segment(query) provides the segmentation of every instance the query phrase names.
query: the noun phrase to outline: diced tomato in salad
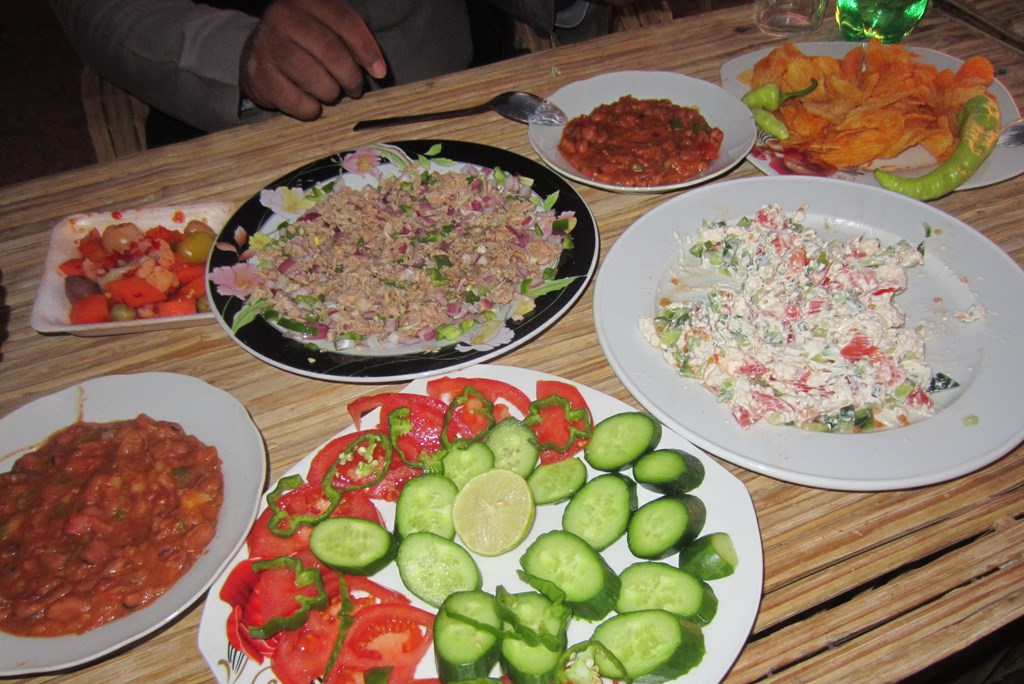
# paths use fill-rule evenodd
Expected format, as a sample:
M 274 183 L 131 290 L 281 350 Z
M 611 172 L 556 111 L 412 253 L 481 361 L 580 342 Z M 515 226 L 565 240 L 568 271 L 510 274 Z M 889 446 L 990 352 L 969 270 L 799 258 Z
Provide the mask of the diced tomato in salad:
M 208 310 L 209 306 L 206 297 L 205 264 L 215 238 L 213 229 L 203 221 L 192 220 L 179 231 L 158 224 L 144 230 L 133 223 L 113 223 L 101 229 L 94 228 L 76 242 L 78 254 L 58 265 L 58 271 L 65 279 L 65 291 L 70 304 L 69 322 L 76 325 L 189 315 Z M 185 223 L 185 216 L 176 216 L 175 220 Z
M 309 548 L 309 537 L 316 520 L 339 516 L 357 517 L 384 524 L 374 500 L 395 501 L 406 481 L 434 468 L 452 440 L 479 438 L 486 427 L 511 416 L 532 428 L 546 463 L 572 457 L 581 450 L 593 426 L 585 398 L 573 384 L 555 380 L 538 380 L 534 399 L 513 385 L 492 379 L 443 377 L 428 381 L 427 393 L 387 392 L 365 396 L 347 405 L 356 429 L 330 440 L 314 454 L 304 477 L 284 477 L 268 498 L 271 505 L 261 513 L 247 538 L 249 557 L 233 568 L 220 591 L 220 599 L 232 607 L 226 626 L 230 646 L 261 665 L 268 658 L 274 675 L 284 684 L 306 684 L 320 677 L 325 684 L 364 684 L 369 674 L 387 672 L 387 682 L 429 684 L 437 679 L 415 679 L 416 668 L 432 642 L 433 614 L 412 605 L 407 595 L 365 577 L 341 575 L 318 561 Z M 299 581 L 300 574 L 305 580 L 317 573 L 327 596 L 326 605 L 302 606 L 316 595 L 316 587 Z M 374 410 L 380 411 L 375 425 L 361 428 L 363 419 Z M 267 635 L 260 632 L 269 624 L 286 627 Z

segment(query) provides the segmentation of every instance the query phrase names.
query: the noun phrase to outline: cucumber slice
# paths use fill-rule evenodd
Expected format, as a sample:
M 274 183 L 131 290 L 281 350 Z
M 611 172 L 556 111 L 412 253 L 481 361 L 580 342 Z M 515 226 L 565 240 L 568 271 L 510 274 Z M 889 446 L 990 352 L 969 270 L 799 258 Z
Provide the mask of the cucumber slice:
M 664 610 L 652 609 L 616 615 L 599 625 L 594 631 L 593 640 L 600 642 L 620 661 L 626 672 L 618 672 L 614 663 L 597 652 L 597 662 L 601 673 L 608 678 L 621 679 L 627 676 L 635 682 L 660 682 L 680 677 L 700 663 L 705 653 L 704 638 L 701 629 L 694 623 Z
M 429 532 L 416 532 L 405 537 L 399 546 L 397 554 L 397 565 L 402 582 L 411 593 L 432 606 L 439 607 L 451 593 L 480 589 L 483 582 L 478 566 L 468 551 L 453 541 Z
M 425 474 L 410 479 L 404 484 L 396 504 L 395 515 L 395 531 L 400 538 L 421 531 L 431 532 L 447 539 L 454 539 L 455 533 L 452 511 L 454 501 L 459 489 L 452 480 L 441 474 Z
M 660 440 L 662 431 L 661 423 L 648 414 L 641 412 L 626 412 L 607 417 L 594 426 L 592 435 L 584 448 L 585 459 L 595 469 L 609 472 L 623 470 L 644 454 L 654 449 Z
M 313 528 L 309 538 L 310 549 L 318 559 L 335 570 L 348 574 L 366 576 L 374 574 L 392 561 L 395 557 L 397 545 L 393 536 L 389 531 L 377 523 L 359 518 L 343 517 L 327 518 Z
M 695 496 L 687 494 L 679 496 L 665 496 L 646 503 L 635 512 L 629 522 L 627 530 L 627 543 L 630 550 L 638 558 L 658 560 L 678 552 L 697 537 L 703 528 L 706 518 L 706 508 L 702 501 Z
M 438 676 L 442 682 L 456 682 L 471 681 L 486 678 L 499 658 L 499 634 L 501 626 L 497 601 L 493 596 L 481 590 L 455 592 L 448 596 L 441 605 L 434 622 L 434 649 Z M 463 616 L 470 621 L 462 620 L 457 616 Z
M 577 458 L 570 458 L 537 466 L 526 479 L 534 495 L 535 504 L 544 504 L 560 502 L 574 495 L 586 482 L 587 472 L 585 464 Z
M 492 428 L 483 441 L 494 454 L 494 467 L 513 471 L 525 478 L 532 472 L 539 459 L 539 448 L 533 431 L 516 418 L 510 417 L 503 420 Z
M 711 580 L 723 578 L 733 574 L 739 562 L 738 556 L 734 545 L 728 533 L 722 532 L 716 532 L 696 539 L 681 550 L 679 558 L 679 568 L 703 580 Z
M 555 672 L 567 643 L 567 622 L 568 612 L 563 605 L 560 610 L 554 609 L 552 602 L 538 592 L 524 592 L 509 596 L 504 603 L 505 608 L 513 613 L 519 624 L 537 634 L 547 635 L 551 640 L 550 644 L 540 643 L 532 644 L 508 631 L 514 629 L 514 625 L 505 622 L 506 634 L 502 639 L 500 660 L 502 671 L 507 674 L 513 684 L 553 684 Z
M 627 477 L 617 473 L 608 473 L 594 478 L 585 484 L 570 500 L 563 511 L 562 528 L 579 536 L 597 551 L 604 550 L 622 536 L 626 531 L 630 519 L 638 504 L 636 483 Z
M 459 490 L 475 476 L 494 468 L 494 455 L 490 448 L 481 442 L 466 440 L 457 440 L 451 444 L 442 460 L 443 474 L 454 482 Z
M 616 612 L 623 613 L 656 608 L 660 608 L 689 619 L 702 626 L 711 622 L 717 612 L 718 600 L 710 585 L 686 572 L 664 563 L 647 561 L 636 563 L 626 568 L 620 575 L 622 586 L 616 608 Z
M 673 495 L 684 494 L 693 490 L 702 484 L 705 474 L 704 466 L 697 457 L 682 450 L 665 448 L 644 454 L 633 465 L 633 476 L 637 483 L 648 489 L 659 493 Z
M 540 535 L 526 550 L 520 559 L 521 567 L 529 577 L 524 578 L 529 583 L 531 577 L 538 578 L 543 582 L 549 582 L 564 594 L 564 601 L 573 611 L 574 616 L 586 620 L 600 620 L 612 610 L 618 598 L 621 581 L 600 555 L 581 538 L 573 533 L 561 530 L 553 530 Z

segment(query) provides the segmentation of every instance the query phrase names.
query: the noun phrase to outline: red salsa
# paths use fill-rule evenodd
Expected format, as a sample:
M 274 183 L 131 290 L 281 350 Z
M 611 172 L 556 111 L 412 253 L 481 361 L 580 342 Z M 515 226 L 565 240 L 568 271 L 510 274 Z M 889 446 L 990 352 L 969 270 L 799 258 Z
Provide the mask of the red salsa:
M 696 108 L 679 106 L 666 99 L 639 99 L 626 95 L 613 103 L 600 105 L 590 113 L 573 118 L 565 127 L 558 148 L 563 157 L 582 174 L 603 183 L 629 187 L 648 187 L 673 184 L 692 178 L 706 169 L 712 161 L 718 158 L 723 136 L 721 129 L 711 127 Z
M 154 601 L 188 571 L 214 537 L 218 514 L 223 502 L 223 479 L 218 451 L 188 434 L 178 425 L 140 415 L 136 419 L 105 423 L 78 422 L 57 432 L 36 450 L 21 456 L 10 471 L 0 476 L 0 630 L 23 636 L 52 636 L 85 632 L 130 613 Z

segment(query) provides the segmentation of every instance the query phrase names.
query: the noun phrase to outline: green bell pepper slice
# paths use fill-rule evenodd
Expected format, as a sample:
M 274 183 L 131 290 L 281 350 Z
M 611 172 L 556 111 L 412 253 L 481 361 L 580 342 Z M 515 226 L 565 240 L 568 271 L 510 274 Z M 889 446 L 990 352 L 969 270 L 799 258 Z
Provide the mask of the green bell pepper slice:
M 315 596 L 298 592 L 294 595 L 298 608 L 294 613 L 273 617 L 263 624 L 249 627 L 250 636 L 257 639 L 266 639 L 281 631 L 294 631 L 303 626 L 308 618 L 309 610 L 322 610 L 329 606 L 329 598 L 319 569 L 315 567 L 306 568 L 298 557 L 282 556 L 276 558 L 257 561 L 251 565 L 254 572 L 280 568 L 289 570 L 294 574 L 296 590 L 311 586 L 316 590 Z

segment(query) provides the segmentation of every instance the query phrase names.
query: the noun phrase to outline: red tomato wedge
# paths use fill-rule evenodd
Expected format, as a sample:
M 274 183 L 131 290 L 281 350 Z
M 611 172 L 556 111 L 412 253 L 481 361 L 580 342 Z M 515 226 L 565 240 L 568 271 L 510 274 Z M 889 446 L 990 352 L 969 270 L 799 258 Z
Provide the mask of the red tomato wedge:
M 395 446 L 401 453 L 401 459 L 409 463 L 417 463 L 441 450 L 447 405 L 438 399 L 419 394 L 398 392 L 387 392 L 360 398 L 350 403 L 347 409 L 358 429 L 362 417 L 375 409 L 381 409 L 377 429 L 388 432 L 390 428 L 388 417 L 397 409 L 408 409 L 408 429 L 397 435 L 391 435 Z M 455 415 L 448 420 L 447 438 L 453 440 L 473 434 L 471 427 L 459 416 Z
M 333 607 L 326 610 L 311 611 L 305 624 L 299 629 L 295 631 L 282 632 L 272 660 L 272 670 L 282 684 L 309 684 L 323 675 L 330 659 L 331 653 L 338 636 L 341 622 L 336 615 L 336 611 Z
M 584 409 L 589 419 L 570 422 L 561 406 L 548 406 L 541 409 L 539 413 L 541 420 L 531 425 L 539 443 L 566 444 L 569 440 L 572 428 L 589 431 L 590 411 L 585 399 L 575 386 L 558 380 L 537 380 L 537 400 L 544 399 L 555 394 L 567 400 L 572 409 Z M 563 451 L 551 448 L 542 450 L 540 454 L 540 463 L 550 463 L 570 458 L 582 450 L 586 442 L 586 438 L 578 437 Z
M 408 604 L 392 604 L 373 605 L 358 610 L 354 615 L 355 620 L 346 633 L 339 660 L 341 667 L 361 671 L 388 666 L 394 667 L 388 682 L 407 682 L 411 679 L 417 665 L 432 642 L 434 614 Z
M 247 543 L 250 556 L 256 558 L 271 558 L 284 555 L 295 555 L 307 549 L 311 526 L 300 526 L 291 536 L 285 537 L 275 534 L 269 528 L 269 522 L 273 511 L 268 507 L 257 519 L 247 538 Z M 323 512 L 330 503 L 323 492 L 322 487 L 319 483 L 307 482 L 301 486 L 282 495 L 277 502 L 277 506 L 293 515 L 315 515 Z M 342 500 L 332 513 L 332 517 L 357 517 L 383 524 L 379 511 L 370 499 L 368 493 L 360 490 L 344 493 Z
M 430 396 L 447 404 L 455 397 L 462 393 L 467 386 L 471 386 L 480 392 L 483 396 L 496 405 L 503 403 L 516 408 L 521 415 L 525 416 L 529 410 L 530 398 L 518 388 L 502 381 L 484 378 L 463 378 L 446 376 L 430 380 L 427 384 L 427 391 Z
M 339 489 L 363 485 L 382 479 L 385 473 L 380 472 L 389 467 L 392 459 L 385 432 L 380 430 L 361 430 L 334 438 L 321 448 L 315 457 L 308 472 L 307 481 L 320 485 L 333 465 L 337 467 L 333 480 L 334 486 Z M 340 458 L 350 449 L 356 449 L 348 454 L 352 457 L 347 460 Z M 366 451 L 372 445 L 372 453 Z

